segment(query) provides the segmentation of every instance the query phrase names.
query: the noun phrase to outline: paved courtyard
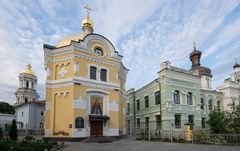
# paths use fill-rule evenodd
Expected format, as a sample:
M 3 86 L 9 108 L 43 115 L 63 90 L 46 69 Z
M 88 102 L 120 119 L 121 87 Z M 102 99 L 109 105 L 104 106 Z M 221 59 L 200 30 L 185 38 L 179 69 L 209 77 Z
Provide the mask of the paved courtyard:
M 240 151 L 240 146 L 233 146 L 213 145 L 192 144 L 167 143 L 161 142 L 136 141 L 127 139 L 123 139 L 110 143 L 89 143 L 77 142 L 67 143 L 63 150 L 64 151 L 79 151 L 77 150 L 86 151 L 91 151 L 95 150 L 100 151 Z

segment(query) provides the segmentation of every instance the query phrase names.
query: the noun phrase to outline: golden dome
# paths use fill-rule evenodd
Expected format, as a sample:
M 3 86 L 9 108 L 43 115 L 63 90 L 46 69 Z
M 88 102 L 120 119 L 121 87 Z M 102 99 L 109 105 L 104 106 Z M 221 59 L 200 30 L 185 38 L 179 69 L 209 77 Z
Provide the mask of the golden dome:
M 70 36 L 64 38 L 58 43 L 56 47 L 61 47 L 66 46 L 71 44 L 71 41 L 77 41 L 85 39 L 83 38 L 88 34 L 84 33 L 81 33 L 81 34 Z
M 27 67 L 28 68 L 20 72 L 22 74 L 28 74 L 35 75 L 35 73 L 33 72 L 31 68 L 31 64 L 28 64 Z
M 88 17 L 82 21 L 82 27 L 89 26 L 89 27 L 93 28 L 93 23 Z

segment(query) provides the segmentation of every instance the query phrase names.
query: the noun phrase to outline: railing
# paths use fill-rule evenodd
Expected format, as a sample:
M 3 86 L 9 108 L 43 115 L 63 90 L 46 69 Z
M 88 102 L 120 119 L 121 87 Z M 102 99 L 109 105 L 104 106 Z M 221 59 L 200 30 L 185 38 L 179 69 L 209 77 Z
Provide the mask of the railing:
M 43 136 L 44 134 L 44 130 L 42 129 L 40 130 L 18 130 L 18 136 L 25 136 L 32 135 L 39 136 Z
M 193 135 L 193 139 L 194 143 L 211 144 L 216 144 L 233 145 L 240 145 L 240 134 L 211 134 L 209 131 L 205 130 L 197 130 L 195 131 L 194 131 Z

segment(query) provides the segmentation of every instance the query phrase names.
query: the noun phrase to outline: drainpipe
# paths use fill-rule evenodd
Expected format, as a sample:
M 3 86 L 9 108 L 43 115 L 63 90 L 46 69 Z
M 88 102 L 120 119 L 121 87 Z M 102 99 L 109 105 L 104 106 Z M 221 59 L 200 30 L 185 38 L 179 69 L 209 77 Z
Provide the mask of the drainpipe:
M 134 126 L 134 131 L 133 131 L 135 135 L 136 125 L 136 111 L 135 107 L 136 109 L 135 104 L 136 101 L 135 96 L 135 91 L 134 89 L 132 96 L 133 94 L 133 108 L 134 120 L 134 124 L 133 122 Z
M 157 80 L 159 79 L 154 80 L 159 84 L 160 98 L 160 107 L 159 105 L 160 109 L 160 113 L 161 123 L 161 130 L 162 128 L 162 107 L 161 103 L 162 105 L 161 101 L 162 103 L 161 96 L 161 83 Z

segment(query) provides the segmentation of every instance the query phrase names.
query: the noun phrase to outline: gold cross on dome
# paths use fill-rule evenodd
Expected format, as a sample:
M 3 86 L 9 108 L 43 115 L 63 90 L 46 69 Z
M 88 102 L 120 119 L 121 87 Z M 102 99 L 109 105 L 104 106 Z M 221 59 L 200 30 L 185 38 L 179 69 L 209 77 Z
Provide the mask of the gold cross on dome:
M 195 51 L 196 49 L 196 44 L 197 43 L 193 42 L 194 48 Z
M 92 12 L 92 9 L 88 6 L 90 5 L 87 5 L 83 8 L 85 8 L 87 13 L 87 17 L 89 18 L 89 14 L 91 10 Z

